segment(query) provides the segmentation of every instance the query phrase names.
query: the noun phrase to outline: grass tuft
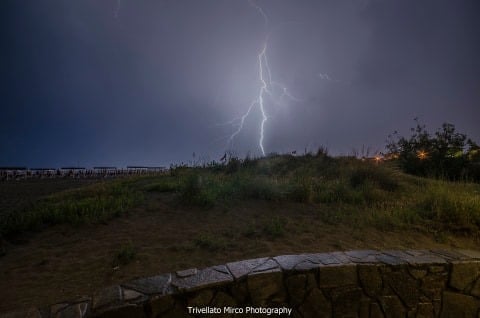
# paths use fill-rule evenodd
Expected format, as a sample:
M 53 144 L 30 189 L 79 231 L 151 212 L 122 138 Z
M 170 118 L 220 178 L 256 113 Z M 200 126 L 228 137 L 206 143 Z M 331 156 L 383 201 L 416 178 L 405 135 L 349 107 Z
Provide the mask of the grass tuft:
M 267 222 L 264 226 L 264 233 L 269 236 L 273 238 L 283 237 L 286 231 L 285 227 L 287 223 L 285 219 L 278 217 L 274 218 L 273 218 Z
M 137 253 L 135 248 L 132 242 L 130 240 L 128 243 L 121 246 L 114 256 L 113 264 L 114 268 L 115 266 L 126 265 L 132 262 L 136 257 Z

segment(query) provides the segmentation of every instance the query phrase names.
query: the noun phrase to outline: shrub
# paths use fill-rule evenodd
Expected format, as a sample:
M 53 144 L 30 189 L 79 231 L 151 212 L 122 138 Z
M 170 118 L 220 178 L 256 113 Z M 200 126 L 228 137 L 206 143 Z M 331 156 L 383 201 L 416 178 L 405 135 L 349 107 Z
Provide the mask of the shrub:
M 469 179 L 473 181 L 480 181 L 480 177 L 477 173 L 474 165 L 477 161 L 477 154 L 480 148 L 476 143 L 471 140 L 464 134 L 456 132 L 454 124 L 444 123 L 441 128 L 436 131 L 435 134 L 431 134 L 426 130 L 425 125 L 420 125 L 416 119 L 417 124 L 416 128 L 411 128 L 412 135 L 408 138 L 398 136 L 397 132 L 389 136 L 386 147 L 388 152 L 387 157 L 394 158 L 405 172 L 417 175 L 430 177 L 443 178 L 451 180 L 462 180 Z
M 187 175 L 180 190 L 179 200 L 181 204 L 191 205 L 195 206 L 199 206 L 204 208 L 208 208 L 212 207 L 215 203 L 216 198 L 213 192 L 209 190 L 209 186 L 206 184 L 209 182 L 208 178 L 197 173 L 192 173 Z
M 236 172 L 240 169 L 241 165 L 241 161 L 237 158 L 236 157 L 232 157 L 228 162 L 225 169 L 225 173 L 228 174 L 232 174 Z
M 137 252 L 132 242 L 130 241 L 126 244 L 122 245 L 116 253 L 115 253 L 113 262 L 113 266 L 126 265 L 132 262 L 136 257 Z
M 351 173 L 349 178 L 350 184 L 353 188 L 357 188 L 363 186 L 368 183 L 370 183 L 382 190 L 392 192 L 398 189 L 399 184 L 396 178 L 388 171 L 382 167 L 370 164 L 366 164 L 355 168 Z

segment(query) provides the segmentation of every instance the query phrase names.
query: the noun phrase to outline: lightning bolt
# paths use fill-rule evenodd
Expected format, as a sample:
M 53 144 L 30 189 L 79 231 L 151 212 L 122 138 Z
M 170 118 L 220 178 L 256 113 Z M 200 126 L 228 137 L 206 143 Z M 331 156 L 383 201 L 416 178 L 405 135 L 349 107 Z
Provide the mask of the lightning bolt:
M 265 138 L 265 126 L 269 117 L 266 110 L 266 104 L 267 100 L 278 106 L 285 97 L 286 97 L 293 101 L 300 102 L 302 100 L 290 94 L 286 86 L 281 83 L 272 80 L 272 75 L 268 60 L 267 52 L 268 42 L 268 36 L 267 36 L 257 57 L 258 59 L 258 73 L 260 86 L 258 95 L 251 103 L 244 114 L 226 123 L 237 127 L 235 131 L 228 137 L 227 147 L 233 147 L 233 143 L 235 138 L 243 129 L 245 121 L 251 114 L 253 109 L 258 105 L 261 115 L 260 128 L 259 126 L 260 134 L 258 144 L 263 156 L 266 155 L 264 142 Z M 268 27 L 268 17 L 262 8 L 256 4 L 253 0 L 249 0 L 250 5 L 255 8 L 264 19 L 264 23 L 266 28 Z
M 117 19 L 118 19 L 119 15 L 119 13 L 121 6 L 121 0 L 117 0 L 116 5 L 114 12 L 114 18 Z
M 321 80 L 324 80 L 332 82 L 338 82 L 336 83 L 340 82 L 340 80 L 334 79 L 333 79 L 326 73 L 319 73 L 318 76 Z

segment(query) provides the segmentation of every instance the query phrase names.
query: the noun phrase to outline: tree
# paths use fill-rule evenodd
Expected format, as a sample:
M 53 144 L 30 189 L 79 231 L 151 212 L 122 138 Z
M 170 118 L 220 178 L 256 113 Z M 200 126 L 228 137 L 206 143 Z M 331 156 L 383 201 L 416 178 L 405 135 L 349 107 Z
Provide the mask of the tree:
M 402 137 L 396 132 L 388 136 L 386 148 L 387 148 L 387 157 L 396 160 L 405 172 L 417 175 L 455 180 L 463 179 L 480 180 L 480 175 L 475 171 L 479 170 L 475 163 L 480 161 L 480 147 L 464 134 L 457 132 L 454 125 L 449 123 L 445 123 L 432 135 L 426 130 L 426 126 L 421 124 L 415 118 L 416 127 L 411 128 L 412 135 L 408 138 Z

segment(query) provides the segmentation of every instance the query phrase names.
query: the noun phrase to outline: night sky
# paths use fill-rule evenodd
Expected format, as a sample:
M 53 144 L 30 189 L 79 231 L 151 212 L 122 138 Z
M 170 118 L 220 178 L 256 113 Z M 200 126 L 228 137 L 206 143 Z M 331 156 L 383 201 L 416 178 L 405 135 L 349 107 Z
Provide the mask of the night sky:
M 455 124 L 458 130 L 480 143 L 480 1 L 422 0 L 256 0 L 160 0 L 156 1 L 110 0 L 55 1 L 51 0 L 1 0 L 0 5 L 1 48 L 0 53 L 0 165 L 22 165 L 33 167 L 76 165 L 89 167 L 95 165 L 164 165 L 195 160 L 218 160 L 227 149 L 240 156 L 262 154 L 259 143 L 262 114 L 258 102 L 245 118 L 243 129 L 232 139 L 228 138 L 238 130 L 239 119 L 259 97 L 262 85 L 259 56 L 266 43 L 265 59 L 262 69 L 271 96 L 265 93 L 263 104 L 266 115 L 263 144 L 266 153 L 312 150 L 321 145 L 326 145 L 332 154 L 346 154 L 363 146 L 383 151 L 387 135 L 396 130 L 407 135 L 417 116 L 432 132 L 446 121 Z

